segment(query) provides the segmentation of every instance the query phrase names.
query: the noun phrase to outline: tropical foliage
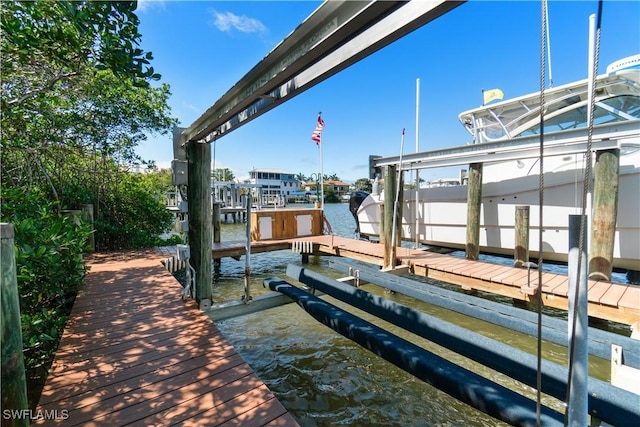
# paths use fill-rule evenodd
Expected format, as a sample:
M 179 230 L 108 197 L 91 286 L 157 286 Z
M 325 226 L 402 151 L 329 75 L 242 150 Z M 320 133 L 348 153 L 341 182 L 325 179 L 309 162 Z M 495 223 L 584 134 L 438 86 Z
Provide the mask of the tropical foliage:
M 356 180 L 354 184 L 355 189 L 358 190 L 364 191 L 370 193 L 372 192 L 372 185 L 371 181 L 367 178 L 361 178 L 357 180 Z
M 79 222 L 77 217 L 59 211 L 53 202 L 48 202 L 37 190 L 25 194 L 20 188 L 3 189 L 2 208 L 3 217 L 11 218 L 15 232 L 17 277 L 19 286 L 22 324 L 23 344 L 25 351 L 25 364 L 29 378 L 42 377 L 46 371 L 46 366 L 56 349 L 63 328 L 67 319 L 67 314 L 76 292 L 82 283 L 85 267 L 81 255 L 85 248 L 90 229 L 87 224 Z
M 216 168 L 216 169 L 212 171 L 212 179 L 215 181 L 228 182 L 232 182 L 235 178 L 235 176 L 231 170 L 227 168 Z
M 136 2 L 57 1 L 3 2 L 1 10 L 0 56 L 2 75 L 0 90 L 1 125 L 0 178 L 2 203 L 1 220 L 14 223 L 19 292 L 21 296 L 22 327 L 28 376 L 32 378 L 39 375 L 55 350 L 71 299 L 83 280 L 85 269 L 82 259 L 89 228 L 64 212 L 90 203 L 94 206 L 96 248 L 100 250 L 149 246 L 168 225 L 172 215 L 164 208 L 163 193 L 171 187 L 166 173 L 134 174 L 133 169 L 154 167 L 136 155 L 135 147 L 150 134 L 168 132 L 175 123 L 168 106 L 169 86 L 155 82 L 160 78 L 151 66 L 152 54 L 140 48 L 139 20 L 135 13 Z

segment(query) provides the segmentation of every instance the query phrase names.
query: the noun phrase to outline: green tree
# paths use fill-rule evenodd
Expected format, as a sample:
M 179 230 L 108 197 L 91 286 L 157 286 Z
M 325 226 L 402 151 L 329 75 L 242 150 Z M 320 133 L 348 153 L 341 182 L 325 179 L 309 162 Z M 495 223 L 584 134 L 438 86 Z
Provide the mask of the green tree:
M 19 2 L 4 2 L 1 13 L 2 86 L 2 109 L 4 114 L 10 113 L 14 108 L 28 104 L 41 104 L 47 100 L 41 97 L 69 84 L 89 72 L 104 70 L 109 70 L 118 78 L 132 79 L 135 86 L 148 86 L 148 79 L 160 79 L 150 65 L 152 54 L 137 47 L 142 37 L 138 31 L 139 20 L 134 12 L 136 1 L 105 2 L 85 1 L 51 1 Z
M 234 181 L 235 177 L 233 173 L 230 169 L 226 168 L 217 168 L 213 171 L 212 176 L 213 181 L 228 182 Z
M 85 267 L 81 257 L 90 229 L 86 224 L 78 224 L 72 216 L 61 213 L 55 203 L 49 201 L 37 189 L 26 192 L 20 188 L 16 187 L 12 189 L 2 188 L 2 221 L 11 221 L 14 226 L 15 236 L 17 277 L 20 296 L 20 304 L 23 342 L 30 406 L 34 407 L 38 400 L 39 392 L 46 375 L 48 366 L 58 345 L 75 293 L 83 282 Z
M 165 191 L 161 191 L 161 187 L 158 181 L 160 177 L 155 174 L 126 173 L 121 175 L 118 181 L 108 191 L 103 193 L 100 206 L 100 213 L 96 220 L 96 240 L 99 249 L 128 249 L 148 247 L 157 244 L 157 236 L 169 228 L 174 215 L 167 210 L 164 204 Z
M 166 226 L 166 215 L 161 194 L 163 176 L 131 174 L 130 167 L 146 164 L 135 155 L 135 147 L 151 132 L 168 132 L 176 121 L 171 118 L 167 101 L 170 94 L 168 85 L 150 84 L 160 77 L 149 64 L 153 55 L 140 49 L 139 19 L 134 13 L 136 2 L 58 1 L 3 2 L 0 11 L 0 56 L 2 75 L 0 86 L 1 125 L 0 130 L 0 183 L 2 202 L 1 220 L 14 223 L 16 230 L 18 281 L 21 297 L 26 363 L 29 369 L 41 368 L 51 361 L 72 295 L 83 280 L 85 269 L 80 257 L 89 229 L 72 221 L 61 211 L 86 203 L 94 203 L 95 218 L 103 249 L 108 247 L 148 245 L 159 229 Z
M 147 163 L 135 154 L 135 147 L 152 132 L 167 133 L 175 123 L 168 106 L 169 89 L 167 85 L 149 86 L 149 80 L 160 78 L 149 65 L 152 55 L 139 48 L 138 18 L 133 11 L 135 4 L 130 2 L 12 2 L 2 8 L 2 127 L 0 133 L 3 151 L 0 155 L 3 165 L 1 177 L 3 187 L 20 186 L 28 192 L 37 186 L 49 199 L 60 201 L 59 208 L 77 208 L 78 204 L 93 203 L 96 214 L 96 223 L 105 226 L 116 219 L 103 217 L 112 210 L 105 204 L 123 196 L 124 187 L 120 184 L 136 179 L 125 177 L 133 166 Z M 108 249 L 109 245 L 96 241 L 99 248 Z M 145 199 L 132 198 L 144 205 Z M 111 227 L 118 229 L 117 221 Z
M 338 203 L 341 201 L 339 197 L 335 191 L 331 188 L 325 188 L 324 193 L 324 201 L 327 203 Z
M 372 191 L 372 184 L 368 178 L 361 178 L 357 180 L 356 180 L 354 184 L 355 189 L 358 190 L 365 191 L 369 193 L 373 192 Z

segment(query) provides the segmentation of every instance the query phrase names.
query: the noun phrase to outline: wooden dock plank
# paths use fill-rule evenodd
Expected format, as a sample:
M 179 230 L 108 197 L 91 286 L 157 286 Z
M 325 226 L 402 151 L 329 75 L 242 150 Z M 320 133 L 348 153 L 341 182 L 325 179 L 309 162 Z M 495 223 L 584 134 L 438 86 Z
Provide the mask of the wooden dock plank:
M 535 293 L 522 291 L 524 287 L 536 288 L 538 284 L 538 269 L 533 269 L 528 273 L 526 269 L 480 261 L 467 260 L 463 258 L 404 247 L 397 247 L 396 252 L 398 262 L 410 266 L 411 271 L 467 289 L 477 289 L 509 297 L 530 300 L 535 297 Z M 291 248 L 292 242 L 297 240 L 312 242 L 315 254 L 341 256 L 381 265 L 384 257 L 384 248 L 382 244 L 331 235 L 319 235 L 279 241 L 252 242 L 252 251 L 257 252 L 286 249 Z M 589 292 L 590 315 L 631 325 L 640 320 L 640 297 L 631 285 L 613 283 L 605 290 L 602 285 L 590 286 L 593 290 Z M 566 275 L 542 272 L 542 289 L 545 303 L 555 308 L 564 309 L 568 308 L 568 281 Z M 227 242 L 213 246 L 214 258 L 240 255 L 244 253 L 245 242 Z M 633 289 L 624 297 L 626 290 L 631 287 Z
M 536 287 L 538 283 L 538 270 L 534 269 L 526 270 L 523 271 L 527 271 L 527 274 L 522 275 L 519 279 L 514 280 L 513 285 L 518 287 L 527 286 Z
M 210 319 L 199 311 L 193 301 L 182 301 L 180 296 L 181 286 L 160 264 L 160 258 L 167 253 L 139 252 L 109 256 L 96 255 L 82 291 L 78 295 L 40 399 L 38 410 L 47 411 L 67 409 L 69 417 L 63 423 L 67 426 L 109 426 L 130 424 L 145 425 L 167 425 L 175 422 L 214 425 L 230 422 L 241 424 L 249 422 L 259 425 L 275 422 L 295 426 L 296 422 L 225 339 Z M 60 425 L 56 420 L 37 419 L 35 425 Z M 210 418 L 192 418 L 208 412 L 219 422 L 211 422 Z M 255 414 L 265 414 L 262 424 L 255 418 Z
M 620 307 L 628 308 L 632 309 L 637 308 L 640 303 L 640 287 L 627 287 L 626 291 L 623 294 L 619 302 L 618 303 Z
M 627 286 L 621 286 L 615 284 L 609 288 L 601 297 L 599 301 L 602 304 L 614 307 L 617 307 L 621 299 L 627 288 Z
M 589 282 L 591 286 L 589 286 L 588 291 L 588 300 L 596 303 L 600 303 L 602 296 L 608 291 L 611 286 L 611 282 L 601 281 L 590 281 Z
M 469 260 L 448 255 L 431 253 L 402 247 L 396 250 L 400 262 L 410 264 L 412 271 L 419 271 L 429 277 L 460 286 L 465 289 L 476 289 L 514 298 L 529 300 L 536 297 L 534 292 L 522 292 L 522 287 L 529 286 L 536 288 L 538 284 L 538 270 L 493 264 L 486 262 Z M 589 315 L 630 325 L 640 320 L 640 288 L 629 285 L 613 283 L 606 290 L 602 284 L 590 284 Z M 372 260 L 381 259 L 384 254 L 384 245 L 334 236 L 316 236 L 305 240 L 311 240 L 318 244 L 321 253 L 349 256 L 357 252 L 361 256 L 353 256 L 357 260 Z M 566 275 L 542 272 L 542 288 L 544 303 L 552 307 L 566 310 L 568 306 L 568 280 Z M 334 250 L 335 246 L 341 248 L 340 252 Z
M 490 280 L 494 276 L 500 272 L 504 271 L 503 266 L 499 266 L 499 265 L 476 262 L 473 267 L 468 269 L 465 274 L 469 276 L 481 278 L 485 278 L 485 280 Z
M 208 394 L 212 403 L 219 399 L 225 401 L 258 386 L 260 382 L 255 375 L 251 375 L 251 369 L 245 364 L 208 376 L 204 374 L 197 376 L 190 372 L 176 376 L 140 389 L 133 390 L 127 393 L 126 397 L 118 396 L 88 407 L 70 411 L 70 417 L 76 425 L 88 426 L 93 425 L 104 425 L 108 422 L 117 425 L 126 425 L 133 422 L 142 421 L 148 416 L 166 409 L 183 404 L 204 394 Z
M 542 291 L 551 294 L 556 294 L 556 289 L 561 288 L 567 285 L 568 277 L 553 273 L 543 273 L 542 280 Z M 538 274 L 536 269 L 535 279 L 537 284 Z
M 431 263 L 430 268 L 437 268 L 443 271 L 449 272 L 455 274 L 468 275 L 468 271 L 479 266 L 473 261 L 460 258 L 458 260 L 457 258 L 452 260 L 452 262 L 445 262 Z
M 192 426 L 197 427 L 203 426 L 202 420 L 205 420 L 212 425 L 226 425 L 230 424 L 232 419 L 234 425 L 244 425 L 243 422 L 236 422 L 236 418 L 256 408 L 250 401 L 260 401 L 268 398 L 267 390 L 265 386 L 261 386 L 253 389 L 245 394 L 250 399 L 244 399 L 240 396 L 227 402 L 223 402 L 214 408 L 216 410 L 209 410 L 200 414 L 198 417 L 193 417 L 181 423 L 184 427 Z M 290 415 L 284 414 L 269 420 L 267 411 L 274 417 L 274 413 L 280 413 L 283 409 L 280 403 L 274 399 L 265 401 L 265 414 L 253 413 L 245 415 L 244 422 L 248 423 L 248 416 L 253 416 L 258 422 L 269 423 L 278 418 L 283 418 L 284 424 L 277 425 L 290 425 L 288 419 Z M 265 418 L 261 419 L 261 415 L 265 415 Z

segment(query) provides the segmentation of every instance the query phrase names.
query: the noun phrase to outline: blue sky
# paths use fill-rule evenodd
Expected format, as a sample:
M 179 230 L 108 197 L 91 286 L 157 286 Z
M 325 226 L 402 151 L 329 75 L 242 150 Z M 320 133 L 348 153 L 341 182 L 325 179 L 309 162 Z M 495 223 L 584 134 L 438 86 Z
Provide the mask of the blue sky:
M 538 90 L 540 82 L 540 1 L 470 1 L 223 137 L 215 143 L 215 167 L 230 168 L 237 178 L 244 178 L 252 168 L 275 168 L 308 175 L 320 170 L 319 149 L 310 138 L 320 110 L 326 124 L 323 134 L 324 174 L 337 174 L 342 180 L 353 181 L 368 176 L 368 155 L 399 155 L 402 129 L 406 128 L 404 153 L 416 152 L 416 79 L 420 78 L 419 151 L 466 144 L 472 140 L 457 119 L 458 113 L 482 105 L 482 89 L 500 88 L 507 98 L 524 95 Z M 319 6 L 320 1 L 140 1 L 137 13 L 141 20 L 142 48 L 154 54 L 153 67 L 171 87 L 170 105 L 181 126 L 187 127 L 228 90 L 274 47 Z M 597 1 L 549 1 L 552 75 L 554 86 L 587 78 L 588 16 L 597 11 Z M 603 73 L 608 63 L 640 52 L 640 1 L 604 1 L 599 72 Z M 155 160 L 160 167 L 168 167 L 173 156 L 171 136 L 152 136 L 137 149 L 144 159 Z M 455 171 L 429 170 L 420 173 L 425 180 L 457 175 Z

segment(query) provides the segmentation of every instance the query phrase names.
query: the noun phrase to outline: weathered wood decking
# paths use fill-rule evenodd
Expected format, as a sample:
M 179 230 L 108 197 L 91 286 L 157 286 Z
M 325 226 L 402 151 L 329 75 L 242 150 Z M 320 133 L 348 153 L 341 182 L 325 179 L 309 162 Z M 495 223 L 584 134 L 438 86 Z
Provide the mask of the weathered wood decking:
M 538 271 L 494 264 L 487 262 L 469 260 L 457 257 L 407 248 L 398 247 L 396 251 L 398 262 L 409 266 L 414 274 L 431 278 L 459 286 L 465 289 L 475 289 L 526 301 L 534 299 L 538 280 Z M 640 322 L 640 286 L 593 280 L 588 280 L 589 315 L 593 317 L 617 322 L 629 325 Z M 312 242 L 314 253 L 340 256 L 381 265 L 384 255 L 384 246 L 371 242 L 329 235 L 323 235 L 285 240 L 272 240 L 252 242 L 252 252 L 263 252 L 291 248 L 294 240 Z M 568 279 L 566 275 L 544 272 L 542 276 L 542 299 L 544 305 L 564 310 L 568 310 Z M 216 243 L 212 246 L 213 258 L 242 255 L 245 251 L 245 243 L 237 241 Z
M 415 274 L 458 285 L 465 289 L 475 289 L 527 301 L 532 299 L 538 283 L 538 270 L 531 270 L 530 275 L 526 269 L 499 265 L 487 262 L 470 260 L 442 254 L 398 247 L 396 253 L 399 262 L 408 265 Z M 588 280 L 589 315 L 596 318 L 610 320 L 629 325 L 640 322 L 640 287 L 631 285 L 593 280 Z M 325 253 L 381 263 L 384 253 L 384 245 L 334 236 L 318 236 L 305 239 L 318 244 L 318 250 Z M 568 310 L 568 279 L 566 275 L 542 272 L 542 299 L 545 306 Z
M 161 255 L 152 252 L 93 256 L 83 290 L 78 295 L 41 397 L 38 409 L 57 416 L 57 420 L 36 419 L 35 424 L 73 426 L 174 425 L 281 425 L 294 426 L 298 424 L 221 334 L 210 319 L 199 311 L 193 301 L 183 301 L 180 297 L 181 286 L 160 264 Z

